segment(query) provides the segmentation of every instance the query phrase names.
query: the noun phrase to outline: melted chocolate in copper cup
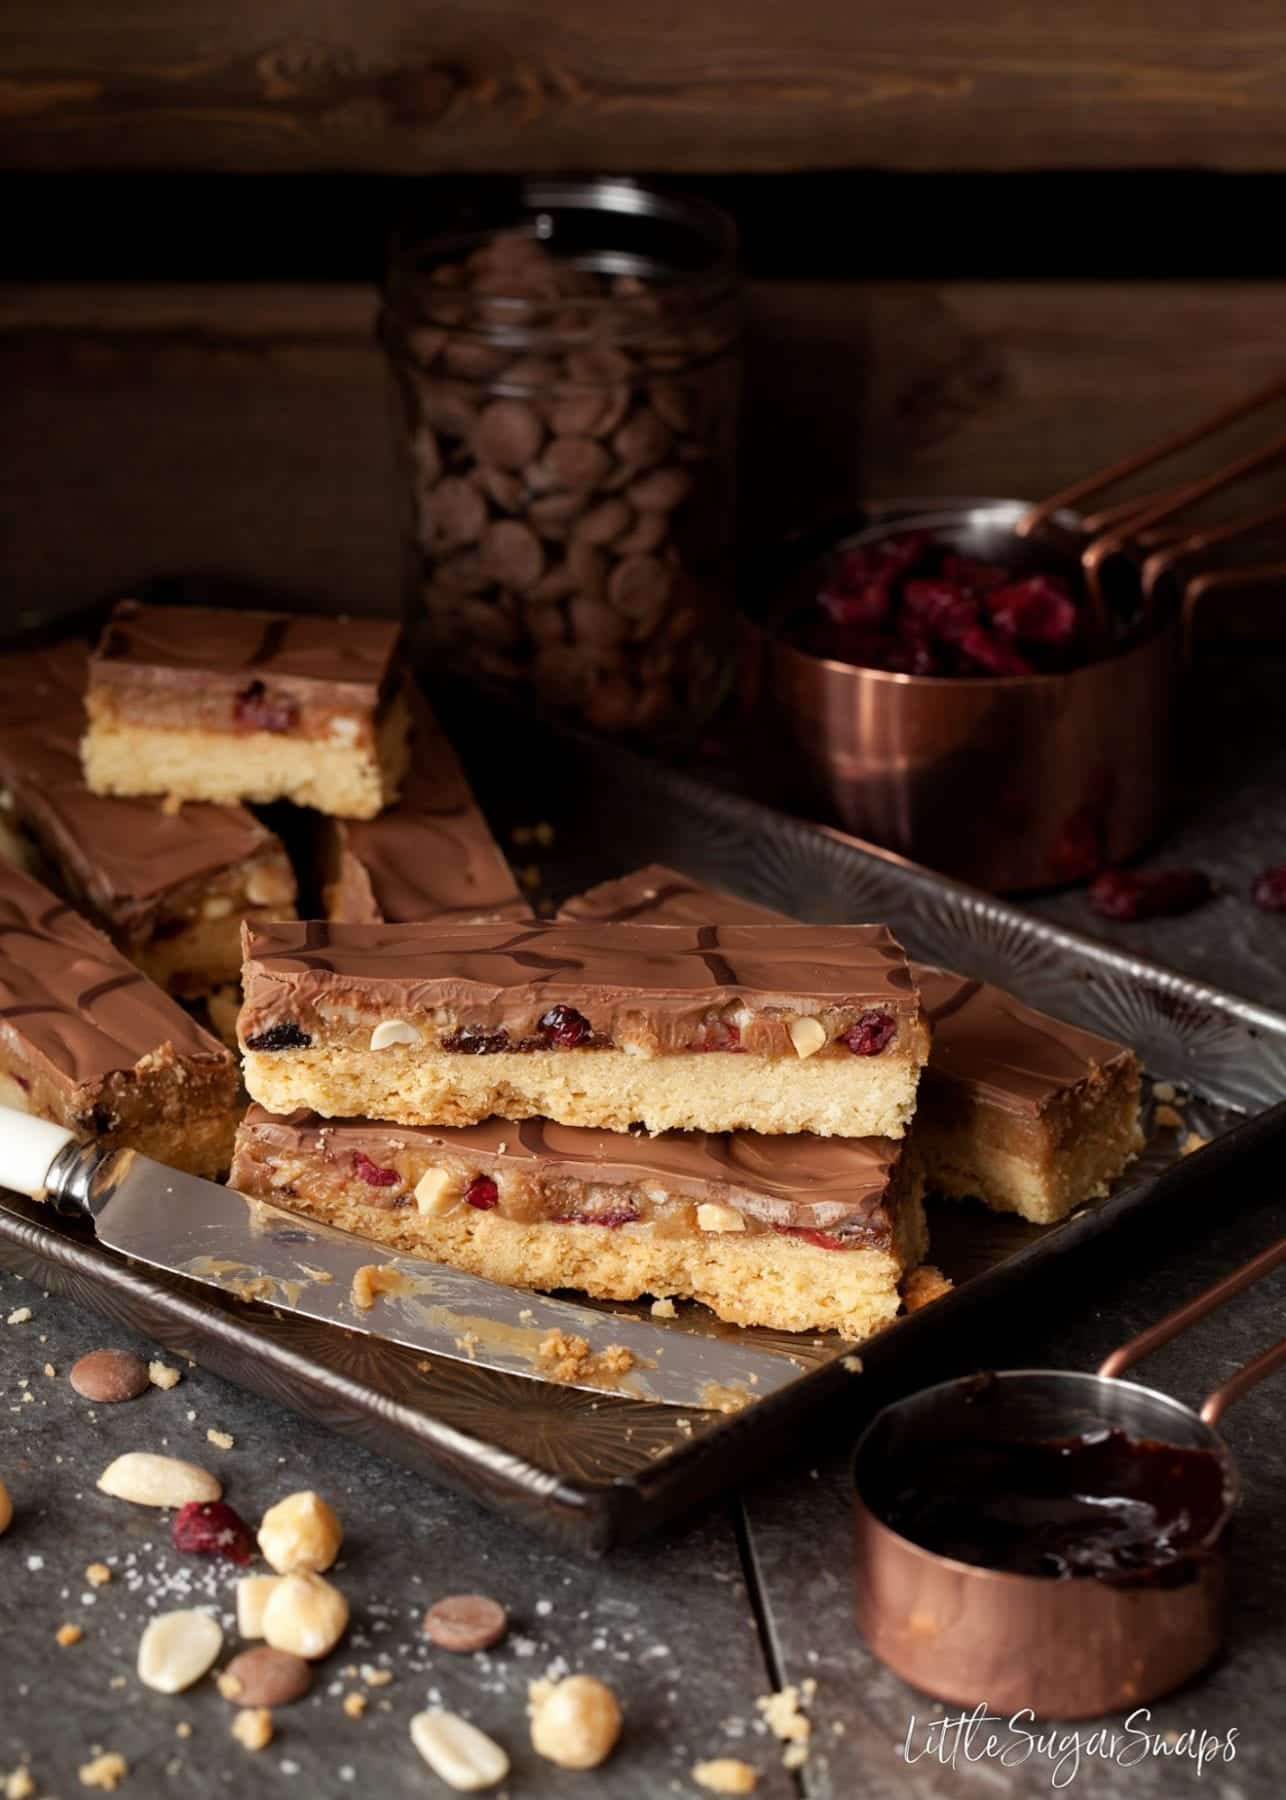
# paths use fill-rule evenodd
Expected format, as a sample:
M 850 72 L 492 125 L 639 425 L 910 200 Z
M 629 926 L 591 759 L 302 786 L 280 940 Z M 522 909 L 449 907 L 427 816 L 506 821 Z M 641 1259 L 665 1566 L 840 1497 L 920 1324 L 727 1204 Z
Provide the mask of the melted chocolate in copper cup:
M 1286 1361 L 1283 1339 L 1210 1395 L 1199 1412 L 1153 1389 L 1119 1379 L 1117 1372 L 1286 1260 L 1285 1239 L 1108 1358 L 1098 1373 L 1018 1370 L 965 1378 L 926 1389 L 883 1409 L 860 1439 L 854 1456 L 857 1623 L 873 1652 L 912 1686 L 968 1709 L 980 1704 L 1003 1719 L 1025 1709 L 1045 1718 L 1082 1719 L 1141 1705 L 1177 1688 L 1208 1663 L 1222 1640 L 1225 1591 L 1222 1539 L 1238 1497 L 1232 1454 L 1214 1426 L 1226 1407 Z
M 1149 634 L 1116 654 L 1065 673 L 1008 677 L 928 678 L 856 666 L 810 654 L 776 630 L 759 634 L 760 700 L 798 758 L 814 803 L 833 811 L 848 830 L 946 873 L 997 892 L 1029 891 L 1068 883 L 1136 855 L 1160 833 L 1172 801 L 1182 635 L 1176 609 L 1166 609 Z M 1020 502 L 997 501 L 924 516 L 909 515 L 846 540 L 836 550 L 875 541 L 888 533 L 924 528 L 963 554 L 1008 564 L 1020 575 L 1036 569 L 1076 572 L 1079 541 L 1075 516 L 1063 516 L 1039 536 L 1019 537 L 1014 528 L 1026 511 Z M 781 626 L 808 606 L 821 585 L 829 556 L 799 569 L 773 612 Z

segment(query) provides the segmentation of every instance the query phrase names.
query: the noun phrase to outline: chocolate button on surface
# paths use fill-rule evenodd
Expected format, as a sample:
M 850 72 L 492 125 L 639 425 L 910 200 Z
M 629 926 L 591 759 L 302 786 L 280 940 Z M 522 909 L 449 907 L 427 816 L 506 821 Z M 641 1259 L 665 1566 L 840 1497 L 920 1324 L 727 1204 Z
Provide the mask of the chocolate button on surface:
M 445 1597 L 434 1604 L 424 1616 L 424 1633 L 439 1647 L 452 1652 L 466 1653 L 486 1648 L 498 1642 L 508 1630 L 508 1614 L 499 1603 L 483 1595 L 465 1594 Z
M 104 1348 L 84 1355 L 72 1367 L 69 1378 L 74 1390 L 84 1398 L 99 1403 L 112 1404 L 135 1399 L 145 1392 L 150 1384 L 147 1363 L 131 1351 Z
M 237 1706 L 246 1708 L 275 1707 L 290 1704 L 304 1697 L 312 1686 L 312 1670 L 310 1664 L 301 1657 L 266 1646 L 261 1646 L 240 1653 L 225 1668 L 222 1679 L 230 1687 L 232 1682 L 237 1683 L 237 1691 L 226 1694 Z

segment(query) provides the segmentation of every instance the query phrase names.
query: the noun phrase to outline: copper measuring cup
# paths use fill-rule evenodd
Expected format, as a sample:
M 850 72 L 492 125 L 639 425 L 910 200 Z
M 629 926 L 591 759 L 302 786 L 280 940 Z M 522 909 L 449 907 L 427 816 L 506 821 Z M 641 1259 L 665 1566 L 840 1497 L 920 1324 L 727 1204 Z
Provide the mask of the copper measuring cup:
M 1088 512 L 1092 497 L 1230 428 L 1286 395 L 1286 381 L 1281 381 L 1034 506 L 1017 500 L 978 500 L 885 509 L 880 523 L 844 539 L 794 573 L 778 597 L 759 644 L 758 694 L 809 776 L 817 800 L 853 832 L 959 878 L 996 891 L 1021 892 L 1067 883 L 1138 854 L 1161 832 L 1175 797 L 1181 679 L 1196 607 L 1217 595 L 1286 585 L 1286 555 L 1239 568 L 1233 555 L 1239 543 L 1268 539 L 1286 553 L 1286 503 L 1212 525 L 1193 522 L 1206 502 L 1286 458 L 1285 435 L 1197 477 Z M 1100 644 L 1109 637 L 1111 588 L 1126 573 L 1138 615 L 1122 646 L 1066 673 L 1010 677 L 922 678 L 814 656 L 776 628 L 805 608 L 821 586 L 834 553 L 921 528 L 963 555 L 1011 566 L 1018 575 L 1043 567 L 1079 578 Z
M 1222 1640 L 1225 1580 L 1221 1541 L 1239 1495 L 1234 1458 L 1215 1426 L 1229 1406 L 1286 1361 L 1284 1338 L 1213 1391 L 1198 1411 L 1151 1388 L 1119 1379 L 1121 1372 L 1286 1261 L 1286 1237 L 1109 1356 L 1096 1373 L 1018 1370 L 964 1378 L 931 1387 L 884 1408 L 865 1431 L 854 1454 L 856 1525 L 856 1610 L 859 1627 L 875 1654 L 914 1687 L 967 1708 L 981 1703 L 1003 1718 L 1027 1708 L 1040 1717 L 1082 1719 L 1143 1704 L 1183 1684 L 1210 1660 Z M 927 1446 L 1060 1441 L 1113 1426 L 1138 1439 L 1213 1453 L 1223 1471 L 1223 1505 L 1213 1525 L 1170 1582 L 1126 1582 L 1094 1576 L 1054 1579 L 975 1566 L 926 1549 L 888 1526 L 866 1501 L 879 1471 L 886 1478 L 892 1460 Z

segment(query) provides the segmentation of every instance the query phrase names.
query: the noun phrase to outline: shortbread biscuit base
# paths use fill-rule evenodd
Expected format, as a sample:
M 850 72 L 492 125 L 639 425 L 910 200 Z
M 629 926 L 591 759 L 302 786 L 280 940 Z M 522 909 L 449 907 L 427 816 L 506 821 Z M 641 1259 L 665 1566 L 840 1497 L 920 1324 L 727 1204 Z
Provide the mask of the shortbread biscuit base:
M 233 733 L 212 730 L 157 728 L 92 713 L 82 747 L 85 780 L 94 793 L 126 796 L 167 795 L 190 801 L 267 803 L 284 799 L 342 818 L 370 819 L 396 798 L 408 762 L 408 713 L 403 696 L 393 699 L 380 723 L 376 745 L 338 741 L 324 742 L 259 729 Z
M 912 1115 L 928 1033 L 918 1020 L 902 1031 L 899 1052 L 864 1059 L 851 1056 L 780 1060 L 747 1054 L 679 1053 L 646 1057 L 615 1050 L 502 1052 L 482 1057 L 396 1044 L 377 1051 L 335 1045 L 275 1051 L 245 1051 L 244 1082 L 253 1100 L 282 1116 L 304 1107 L 327 1117 L 363 1117 L 407 1124 L 468 1125 L 493 1116 L 517 1120 L 538 1115 L 563 1124 L 622 1131 L 641 1123 L 647 1130 L 752 1131 L 767 1134 L 812 1132 L 820 1136 L 902 1138 Z

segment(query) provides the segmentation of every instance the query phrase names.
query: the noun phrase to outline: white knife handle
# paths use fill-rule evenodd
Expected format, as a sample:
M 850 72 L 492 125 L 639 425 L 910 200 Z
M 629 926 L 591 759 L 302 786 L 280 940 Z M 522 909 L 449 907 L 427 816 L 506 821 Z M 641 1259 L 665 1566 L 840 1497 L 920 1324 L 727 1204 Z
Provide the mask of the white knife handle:
M 40 1199 L 45 1193 L 48 1173 L 57 1153 L 76 1138 L 74 1133 L 48 1120 L 0 1104 L 0 1186 Z

